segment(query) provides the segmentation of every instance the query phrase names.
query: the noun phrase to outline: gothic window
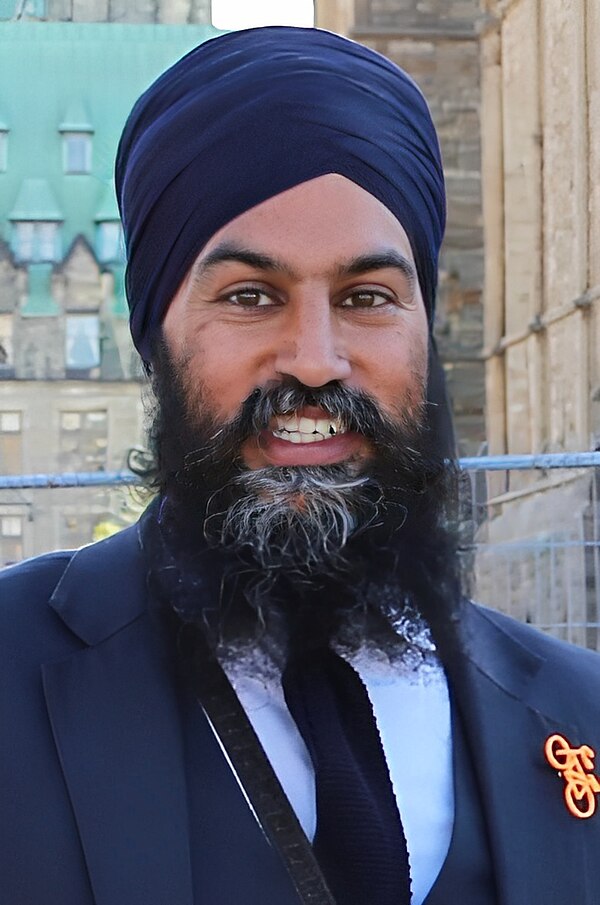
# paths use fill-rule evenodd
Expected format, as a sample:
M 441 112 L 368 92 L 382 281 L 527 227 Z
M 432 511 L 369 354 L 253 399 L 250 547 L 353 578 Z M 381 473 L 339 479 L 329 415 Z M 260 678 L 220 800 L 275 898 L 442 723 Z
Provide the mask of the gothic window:
M 87 315 L 67 315 L 65 336 L 66 344 L 66 364 L 67 376 L 73 378 L 83 378 L 99 376 L 93 372 L 100 366 L 100 329 L 99 318 L 97 314 Z

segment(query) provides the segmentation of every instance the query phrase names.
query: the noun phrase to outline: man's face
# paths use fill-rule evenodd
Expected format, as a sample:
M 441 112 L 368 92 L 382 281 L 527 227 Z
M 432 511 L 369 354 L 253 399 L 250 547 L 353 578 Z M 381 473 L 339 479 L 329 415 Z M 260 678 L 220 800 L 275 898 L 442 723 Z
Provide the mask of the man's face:
M 383 204 L 347 178 L 328 174 L 288 190 L 239 216 L 216 233 L 202 250 L 171 303 L 163 323 L 163 338 L 186 388 L 188 413 L 201 419 L 209 410 L 214 423 L 231 422 L 254 389 L 293 380 L 311 389 L 333 383 L 367 393 L 387 417 L 409 421 L 417 419 L 426 383 L 428 335 L 427 320 L 409 241 L 402 226 Z M 373 449 L 368 438 L 347 430 L 326 411 L 309 406 L 273 419 L 268 428 L 245 440 L 241 450 L 242 463 L 251 470 L 274 466 L 321 466 L 350 461 L 367 463 Z

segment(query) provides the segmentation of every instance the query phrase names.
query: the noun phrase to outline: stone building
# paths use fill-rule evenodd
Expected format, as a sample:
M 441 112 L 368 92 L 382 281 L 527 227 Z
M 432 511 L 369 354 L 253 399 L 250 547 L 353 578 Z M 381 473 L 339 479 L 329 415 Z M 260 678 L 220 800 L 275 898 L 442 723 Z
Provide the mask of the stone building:
M 487 434 L 491 453 L 527 453 L 594 450 L 600 444 L 600 7 L 596 0 L 485 0 L 487 19 L 481 35 L 482 83 L 483 197 L 486 241 L 485 346 L 487 392 Z M 513 613 L 590 646 L 600 647 L 598 542 L 600 535 L 597 479 L 592 469 L 514 474 L 490 481 L 485 540 L 491 545 L 480 563 L 481 595 L 502 607 L 510 600 Z
M 148 21 L 197 21 L 206 3 L 88 3 L 28 0 L 25 4 L 11 3 L 23 15 L 15 21 L 0 21 L 0 85 L 11 85 L 0 99 L 0 473 L 48 473 L 124 469 L 128 449 L 142 440 L 142 408 L 140 398 L 140 368 L 129 337 L 127 307 L 124 296 L 122 239 L 112 177 L 116 147 L 125 118 L 138 94 L 167 66 L 197 44 L 216 33 L 209 24 L 162 25 L 121 23 L 133 14 Z M 96 489 L 0 491 L 0 565 L 47 549 L 77 546 L 90 541 L 109 523 L 118 525 L 129 503 L 123 491 Z M 110 15 L 111 23 L 35 21 L 34 14 L 88 19 L 94 8 L 98 17 Z

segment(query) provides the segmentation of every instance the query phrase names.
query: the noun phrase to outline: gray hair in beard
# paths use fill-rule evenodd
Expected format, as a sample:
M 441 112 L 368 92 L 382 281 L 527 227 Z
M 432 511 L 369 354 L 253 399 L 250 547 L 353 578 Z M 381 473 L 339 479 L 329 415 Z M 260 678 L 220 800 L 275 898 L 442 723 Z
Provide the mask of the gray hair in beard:
M 266 577 L 275 570 L 304 577 L 325 568 L 339 568 L 342 564 L 344 549 L 350 537 L 368 528 L 378 518 L 381 493 L 373 494 L 372 481 L 365 475 L 353 474 L 351 467 L 268 467 L 244 472 L 233 480 L 231 488 L 233 499 L 227 509 L 216 513 L 212 512 L 219 497 L 218 492 L 210 499 L 204 530 L 209 543 L 238 551 L 248 551 L 259 569 Z

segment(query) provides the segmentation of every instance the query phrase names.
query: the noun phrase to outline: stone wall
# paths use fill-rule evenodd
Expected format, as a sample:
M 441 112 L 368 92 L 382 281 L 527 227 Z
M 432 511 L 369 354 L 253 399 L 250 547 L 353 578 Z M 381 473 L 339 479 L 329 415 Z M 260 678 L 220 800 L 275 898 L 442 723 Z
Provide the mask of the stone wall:
M 482 32 L 482 119 L 486 269 L 484 301 L 488 442 L 492 453 L 529 453 L 591 450 L 600 444 L 600 187 L 600 8 L 595 0 L 485 0 L 487 23 Z M 600 634 L 572 627 L 598 621 L 599 596 L 597 566 L 584 551 L 600 538 L 600 505 L 592 469 L 579 471 L 514 473 L 488 481 L 488 516 L 481 539 L 485 544 L 512 544 L 511 557 L 533 551 L 509 595 L 500 577 L 503 567 L 490 546 L 480 570 L 480 584 L 487 589 L 489 602 L 582 643 L 598 646 Z M 540 584 L 553 571 L 534 569 L 535 557 L 555 555 L 562 550 L 553 567 L 556 593 L 540 592 Z
M 590 449 L 600 440 L 597 400 L 600 390 L 597 340 L 600 288 L 600 269 L 597 252 L 600 235 L 600 63 L 597 46 L 600 35 L 600 11 L 594 0 L 558 0 L 552 4 L 533 0 L 487 0 L 490 21 L 482 36 L 483 78 L 482 134 L 484 141 L 484 204 L 486 231 L 486 357 L 488 361 L 488 429 L 491 451 L 511 453 Z

